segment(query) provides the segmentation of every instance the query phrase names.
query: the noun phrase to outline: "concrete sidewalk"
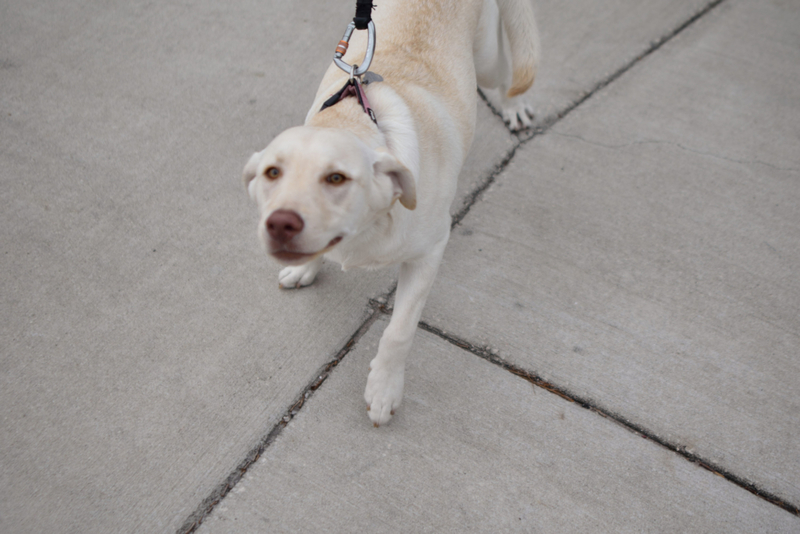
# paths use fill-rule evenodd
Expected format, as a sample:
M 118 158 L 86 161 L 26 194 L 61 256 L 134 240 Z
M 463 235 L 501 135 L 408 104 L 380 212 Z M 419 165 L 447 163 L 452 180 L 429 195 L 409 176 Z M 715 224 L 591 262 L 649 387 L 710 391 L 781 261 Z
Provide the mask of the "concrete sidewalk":
M 255 239 L 255 213 L 238 179 L 246 158 L 285 128 L 302 122 L 333 48 L 352 13 L 351 1 L 305 3 L 197 0 L 181 3 L 75 2 L 0 6 L 0 126 L 2 337 L 0 360 L 0 532 L 208 532 L 355 531 L 398 532 L 800 532 L 800 282 L 800 5 L 778 0 L 534 1 L 542 35 L 543 67 L 532 94 L 539 130 L 513 136 L 486 104 L 479 108 L 477 136 L 451 211 L 458 219 L 412 352 L 403 406 L 389 426 L 374 430 L 364 412 L 362 393 L 368 364 L 387 319 L 395 272 L 341 271 L 327 263 L 314 285 L 301 291 L 278 291 L 276 270 Z

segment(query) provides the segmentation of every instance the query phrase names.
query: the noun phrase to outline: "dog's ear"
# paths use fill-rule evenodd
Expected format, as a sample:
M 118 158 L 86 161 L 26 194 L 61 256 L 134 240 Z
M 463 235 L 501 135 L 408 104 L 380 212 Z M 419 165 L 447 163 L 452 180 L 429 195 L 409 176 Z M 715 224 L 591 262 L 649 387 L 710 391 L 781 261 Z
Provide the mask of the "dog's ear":
M 257 169 L 261 154 L 261 152 L 255 152 L 250 158 L 245 166 L 243 170 L 243 182 L 245 186 L 250 193 L 250 186 L 252 182 L 256 175 Z M 252 197 L 252 191 L 251 194 Z
M 411 171 L 403 165 L 391 154 L 387 151 L 380 149 L 376 151 L 377 158 L 373 167 L 375 175 L 387 175 L 391 180 L 393 188 L 393 199 L 399 198 L 402 205 L 410 210 L 414 210 L 416 206 L 416 189 L 415 178 Z

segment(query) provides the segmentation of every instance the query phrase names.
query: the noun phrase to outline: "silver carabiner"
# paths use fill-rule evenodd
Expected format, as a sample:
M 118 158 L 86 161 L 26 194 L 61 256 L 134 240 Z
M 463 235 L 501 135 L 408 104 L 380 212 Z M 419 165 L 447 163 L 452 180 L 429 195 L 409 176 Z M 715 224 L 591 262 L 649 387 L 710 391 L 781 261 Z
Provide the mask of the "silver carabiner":
M 344 71 L 351 75 L 351 77 L 359 77 L 368 71 L 370 65 L 375 51 L 376 35 L 374 23 L 370 21 L 367 28 L 368 32 L 368 41 L 367 48 L 362 65 L 351 65 L 345 62 L 342 58 L 346 52 L 348 47 L 350 38 L 355 28 L 355 22 L 349 23 L 342 39 L 337 47 L 333 58 L 336 65 Z

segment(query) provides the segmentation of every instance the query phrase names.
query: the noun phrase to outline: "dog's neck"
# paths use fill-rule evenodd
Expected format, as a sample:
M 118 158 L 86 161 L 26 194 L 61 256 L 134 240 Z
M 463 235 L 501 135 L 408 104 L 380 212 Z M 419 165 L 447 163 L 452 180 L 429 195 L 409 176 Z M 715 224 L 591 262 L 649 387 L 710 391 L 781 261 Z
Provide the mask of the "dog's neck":
M 356 97 L 348 97 L 323 111 L 319 111 L 319 102 L 315 102 L 306 119 L 306 126 L 344 129 L 354 133 L 371 149 L 386 148 L 405 166 L 411 171 L 416 181 L 419 176 L 419 145 L 415 126 L 410 110 L 402 98 L 386 82 L 377 82 L 364 87 L 377 118 L 377 126 L 361 106 Z M 337 82 L 334 86 L 341 86 L 347 79 L 342 79 L 341 83 Z
M 315 127 L 340 129 L 349 131 L 357 136 L 369 147 L 373 149 L 386 145 L 386 141 L 382 132 L 364 111 L 355 97 L 347 97 L 330 107 L 313 115 L 306 121 L 306 125 Z

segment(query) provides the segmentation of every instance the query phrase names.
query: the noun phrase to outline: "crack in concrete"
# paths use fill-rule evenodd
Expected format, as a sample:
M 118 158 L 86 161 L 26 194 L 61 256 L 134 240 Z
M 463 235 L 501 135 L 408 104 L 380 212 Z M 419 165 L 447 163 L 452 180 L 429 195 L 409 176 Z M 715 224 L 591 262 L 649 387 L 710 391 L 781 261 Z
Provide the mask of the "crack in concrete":
M 570 134 L 559 132 L 552 132 L 551 135 L 577 140 L 592 146 L 613 150 L 618 150 L 631 147 L 651 144 L 656 145 L 665 145 L 677 148 L 681 150 L 702 156 L 721 160 L 743 165 L 762 165 L 783 172 L 800 172 L 800 169 L 792 167 L 780 167 L 775 165 L 758 159 L 752 160 L 737 159 L 706 151 L 697 150 L 673 141 L 654 139 L 643 139 L 617 144 L 609 144 L 587 139 L 577 134 Z
M 506 152 L 501 160 L 484 180 L 479 183 L 467 196 L 464 201 L 462 207 L 456 214 L 452 216 L 451 230 L 457 226 L 469 212 L 474 204 L 476 204 L 481 196 L 495 181 L 498 175 L 502 173 L 511 161 L 516 153 L 517 149 L 521 146 L 522 142 L 517 142 L 513 147 Z
M 709 157 L 742 165 L 761 165 L 783 172 L 790 172 L 795 173 L 800 172 L 800 169 L 791 167 L 780 167 L 775 165 L 758 159 L 752 160 L 740 160 L 708 152 L 701 151 L 690 148 L 678 143 L 663 141 L 661 141 L 656 143 L 672 145 L 682 150 L 702 156 Z
M 675 28 L 664 35 L 652 41 L 647 48 L 622 67 L 599 81 L 590 89 L 582 93 L 581 97 L 575 100 L 560 111 L 544 119 L 538 128 L 525 137 L 521 137 L 522 142 L 524 143 L 546 131 L 563 118 L 608 85 L 620 78 L 644 59 L 649 56 L 708 13 L 727 0 L 713 0 L 701 8 L 697 12 Z

